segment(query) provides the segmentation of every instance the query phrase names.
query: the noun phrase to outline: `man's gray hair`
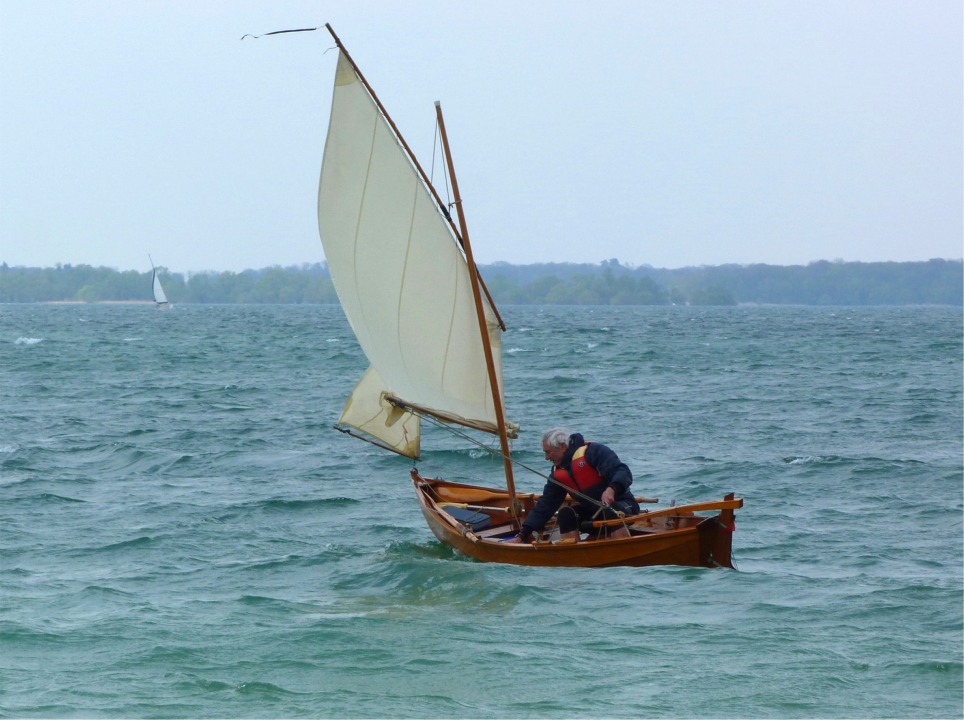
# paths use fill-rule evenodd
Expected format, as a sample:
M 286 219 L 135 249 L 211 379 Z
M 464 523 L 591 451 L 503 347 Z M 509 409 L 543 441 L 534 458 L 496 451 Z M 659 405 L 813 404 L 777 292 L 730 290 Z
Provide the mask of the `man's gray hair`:
M 542 437 L 542 442 L 543 446 L 554 447 L 561 445 L 567 445 L 570 436 L 570 432 L 563 428 L 558 427 L 547 430 Z

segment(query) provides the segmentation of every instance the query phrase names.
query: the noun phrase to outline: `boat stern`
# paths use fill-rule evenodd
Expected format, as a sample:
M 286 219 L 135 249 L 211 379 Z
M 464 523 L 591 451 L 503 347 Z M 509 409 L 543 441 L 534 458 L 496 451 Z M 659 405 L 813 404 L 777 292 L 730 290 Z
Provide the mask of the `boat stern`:
M 732 540 L 735 529 L 735 511 L 731 508 L 726 508 L 721 511 L 719 515 L 708 519 L 701 524 L 701 554 L 706 560 L 706 565 L 710 567 L 721 567 L 733 569 L 732 558 Z M 729 493 L 723 497 L 725 501 L 734 501 L 734 493 Z M 738 507 L 742 507 L 742 500 L 740 498 Z

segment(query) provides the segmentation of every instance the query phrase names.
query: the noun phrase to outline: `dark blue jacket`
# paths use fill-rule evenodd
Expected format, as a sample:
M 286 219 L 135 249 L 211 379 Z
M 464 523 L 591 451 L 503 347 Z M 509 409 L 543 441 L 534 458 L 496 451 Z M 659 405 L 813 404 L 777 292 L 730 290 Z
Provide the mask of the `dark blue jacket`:
M 604 480 L 581 493 L 598 501 L 607 487 L 612 486 L 615 492 L 615 500 L 632 500 L 633 496 L 629 489 L 632 482 L 632 472 L 618 457 L 614 451 L 602 444 L 593 442 L 589 444 L 584 457 L 588 464 L 599 473 Z M 548 521 L 560 509 L 569 491 L 552 480 L 544 486 L 542 496 L 524 521 L 520 534 L 525 540 L 533 532 L 543 529 Z M 564 465 L 571 460 L 572 453 L 577 448 L 573 447 L 564 459 Z M 585 502 L 578 497 L 574 499 L 580 504 Z

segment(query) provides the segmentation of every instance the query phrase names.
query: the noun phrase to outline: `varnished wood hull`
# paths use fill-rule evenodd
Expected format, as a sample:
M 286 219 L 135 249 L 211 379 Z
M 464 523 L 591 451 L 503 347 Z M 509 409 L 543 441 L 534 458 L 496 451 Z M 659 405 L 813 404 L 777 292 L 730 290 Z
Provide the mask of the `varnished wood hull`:
M 704 517 L 684 512 L 678 517 L 669 517 L 662 527 L 624 538 L 591 540 L 574 543 L 550 543 L 517 544 L 502 542 L 500 538 L 512 533 L 511 518 L 503 509 L 508 497 L 504 491 L 434 479 L 424 479 L 413 469 L 412 478 L 422 512 L 431 530 L 439 540 L 465 555 L 481 561 L 533 566 L 593 567 L 675 565 L 701 567 L 733 567 L 731 557 L 733 522 L 733 509 L 723 510 L 716 515 Z M 491 517 L 494 527 L 478 532 L 456 520 L 444 510 L 446 502 L 454 504 L 462 502 L 476 508 L 485 508 L 482 512 Z M 520 499 L 527 510 L 532 508 L 537 497 L 533 495 L 521 495 Z

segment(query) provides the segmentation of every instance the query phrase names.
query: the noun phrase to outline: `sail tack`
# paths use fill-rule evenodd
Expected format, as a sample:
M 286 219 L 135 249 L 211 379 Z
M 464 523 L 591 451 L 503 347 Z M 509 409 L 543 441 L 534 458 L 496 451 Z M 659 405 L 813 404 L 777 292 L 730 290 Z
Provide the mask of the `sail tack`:
M 351 326 L 372 367 L 354 391 L 341 420 L 386 442 L 406 455 L 418 455 L 418 422 L 385 399 L 389 395 L 439 417 L 496 432 L 496 418 L 466 261 L 438 207 L 391 128 L 343 53 L 339 53 L 330 121 L 321 174 L 318 205 L 319 232 L 335 288 Z M 501 386 L 501 330 L 492 307 L 482 300 L 498 381 Z M 365 420 L 359 424 L 358 409 Z

